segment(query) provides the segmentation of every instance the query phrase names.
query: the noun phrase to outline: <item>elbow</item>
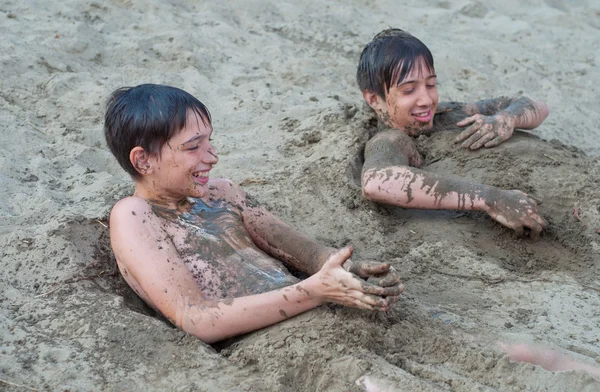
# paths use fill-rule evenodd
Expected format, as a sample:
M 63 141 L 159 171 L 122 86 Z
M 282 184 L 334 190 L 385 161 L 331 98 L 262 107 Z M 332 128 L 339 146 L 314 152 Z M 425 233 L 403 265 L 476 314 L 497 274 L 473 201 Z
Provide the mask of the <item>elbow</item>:
M 218 332 L 210 329 L 206 330 L 200 330 L 194 325 L 190 326 L 182 326 L 179 328 L 186 333 L 194 336 L 206 344 L 213 344 L 218 342 L 227 338 L 227 336 L 224 336 Z
M 376 185 L 376 181 L 370 181 L 364 177 L 362 179 L 362 185 L 361 187 L 362 195 L 366 200 L 375 201 L 379 192 L 379 187 L 377 183 Z
M 542 122 L 548 117 L 549 113 L 549 109 L 545 102 L 543 101 L 538 101 L 537 100 L 536 105 L 540 114 L 540 123 Z

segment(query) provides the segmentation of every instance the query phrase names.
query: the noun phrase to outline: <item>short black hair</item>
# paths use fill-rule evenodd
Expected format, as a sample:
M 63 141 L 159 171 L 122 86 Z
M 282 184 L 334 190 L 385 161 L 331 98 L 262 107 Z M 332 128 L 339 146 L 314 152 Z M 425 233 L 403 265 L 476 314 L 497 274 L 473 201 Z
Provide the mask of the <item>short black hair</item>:
M 104 125 L 104 131 L 107 144 L 121 166 L 135 179 L 139 179 L 141 175 L 132 164 L 129 157 L 131 150 L 137 146 L 141 146 L 148 154 L 160 154 L 161 149 L 167 141 L 185 127 L 188 110 L 195 112 L 206 126 L 211 126 L 211 116 L 206 106 L 192 95 L 178 88 L 163 85 L 149 84 L 143 84 L 135 87 L 125 87 L 115 90 L 108 99 Z
M 415 65 L 419 65 L 421 61 L 430 72 L 434 72 L 434 61 L 430 50 L 418 39 L 407 32 L 396 28 L 390 28 L 379 33 L 366 45 L 361 54 L 357 71 L 357 82 L 361 91 L 372 91 L 384 99 L 390 88 L 399 83 L 411 72 Z

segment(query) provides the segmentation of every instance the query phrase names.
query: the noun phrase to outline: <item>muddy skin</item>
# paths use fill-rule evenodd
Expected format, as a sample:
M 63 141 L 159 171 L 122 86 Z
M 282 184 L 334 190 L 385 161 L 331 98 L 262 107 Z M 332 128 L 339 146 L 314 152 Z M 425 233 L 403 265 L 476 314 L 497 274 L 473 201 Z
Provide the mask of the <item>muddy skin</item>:
M 511 102 L 511 98 L 502 96 L 504 97 L 500 97 L 489 99 L 481 100 L 474 103 L 465 105 L 465 111 L 470 115 L 480 114 L 488 116 L 493 115 L 504 109 L 508 107 Z
M 433 194 L 435 198 L 435 204 L 439 206 L 444 198 L 451 192 L 455 192 L 459 195 L 458 210 L 464 210 L 469 202 L 471 209 L 476 199 L 482 198 L 483 186 L 456 179 L 448 178 L 432 173 L 409 169 L 407 164 L 411 161 L 403 154 L 408 150 L 412 154 L 419 154 L 411 138 L 402 133 L 392 131 L 385 133 L 380 133 L 368 142 L 365 151 L 365 162 L 363 166 L 363 174 L 370 172 L 362 185 L 365 186 L 376 177 L 384 182 L 391 180 L 399 181 L 399 188 L 406 193 L 408 204 L 414 199 L 412 195 L 415 182 L 420 175 L 422 183 L 421 189 L 425 190 L 427 194 Z M 400 173 L 395 174 L 391 167 L 404 167 L 409 170 L 404 174 Z
M 403 174 L 399 173 L 393 175 L 391 170 L 383 171 L 388 165 L 381 167 L 373 167 L 368 177 L 365 181 L 365 185 L 375 179 L 381 179 L 385 178 L 383 182 L 390 180 L 399 181 L 399 189 L 406 193 L 408 208 L 414 199 L 412 195 L 414 184 L 420 176 L 422 183 L 420 189 L 425 190 L 426 194 L 432 194 L 435 200 L 433 205 L 440 206 L 443 199 L 449 194 L 454 193 L 458 193 L 458 202 L 456 208 L 458 210 L 473 209 L 476 200 L 485 200 L 485 185 L 474 184 L 461 180 L 445 177 L 434 173 L 424 172 L 417 169 L 414 170 L 406 167 L 407 173 Z
M 496 216 L 502 216 L 506 223 L 502 223 L 516 230 L 518 235 L 524 235 L 524 230 L 522 222 L 536 209 L 540 201 L 534 197 L 518 191 L 503 191 L 498 190 L 486 193 L 485 203 L 488 207 L 488 212 L 494 219 L 499 221 Z M 537 239 L 541 231 L 548 223 L 540 217 L 540 221 L 529 217 L 530 220 L 535 220 L 539 224 L 528 224 L 531 228 L 531 236 Z
M 318 272 L 329 256 L 334 253 L 336 249 L 317 244 L 312 240 L 298 232 L 283 222 L 270 222 L 271 217 L 265 217 L 263 210 L 259 209 L 260 203 L 251 195 L 247 193 L 243 199 L 232 201 L 231 205 L 239 212 L 247 234 L 258 246 L 276 259 L 282 261 L 297 276 L 306 277 Z M 218 197 L 220 191 L 216 189 L 209 194 L 213 199 Z
M 298 282 L 280 263 L 264 253 L 255 245 L 244 227 L 241 215 L 237 208 L 221 200 L 208 203 L 200 199 L 190 199 L 191 205 L 187 212 L 181 213 L 152 204 L 152 211 L 163 221 L 166 237 L 172 239 L 174 245 L 205 296 L 210 299 L 216 299 L 238 297 L 265 292 L 285 287 Z
M 379 114 L 379 118 L 380 124 L 384 127 L 393 128 L 392 124 L 391 123 L 390 117 L 388 112 L 383 111 Z
M 465 118 L 471 117 L 469 121 L 463 125 L 470 125 L 455 139 L 455 143 L 462 142 L 462 147 L 476 149 L 483 147 L 494 147 L 509 139 L 512 135 L 514 131 L 519 125 L 529 123 L 538 114 L 538 110 L 533 101 L 525 97 L 511 99 L 504 97 L 480 101 L 472 104 L 464 105 Z
M 502 113 L 506 113 L 513 116 L 517 119 L 522 119 L 520 118 L 528 119 L 530 114 L 534 115 L 538 113 L 538 109 L 531 100 L 525 97 L 519 97 L 519 98 L 511 102 L 509 106 L 502 111 Z
M 410 124 L 405 127 L 400 131 L 411 137 L 417 137 L 421 135 L 430 135 L 433 131 L 427 127 L 423 125 L 415 124 Z M 391 123 L 390 116 L 388 112 L 382 111 L 378 116 L 378 132 L 382 132 L 391 129 L 395 129 Z
M 413 139 L 401 131 L 389 128 L 380 132 L 368 142 L 365 148 L 365 162 L 363 166 L 363 171 L 376 167 L 389 166 L 406 166 L 421 167 L 423 160 L 421 155 L 414 144 Z

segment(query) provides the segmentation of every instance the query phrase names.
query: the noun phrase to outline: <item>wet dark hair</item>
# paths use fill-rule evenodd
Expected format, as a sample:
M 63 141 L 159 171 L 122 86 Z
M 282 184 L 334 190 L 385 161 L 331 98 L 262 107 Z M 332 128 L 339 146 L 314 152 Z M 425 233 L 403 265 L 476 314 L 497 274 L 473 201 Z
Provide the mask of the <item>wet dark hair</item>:
M 129 157 L 131 150 L 137 146 L 141 146 L 148 154 L 160 154 L 161 149 L 167 141 L 185 127 L 188 110 L 194 111 L 206 126 L 211 126 L 211 116 L 204 104 L 190 94 L 178 88 L 163 85 L 149 84 L 143 84 L 135 87 L 123 87 L 113 92 L 108 99 L 104 125 L 104 131 L 107 144 L 121 166 L 135 179 L 139 179 L 141 175 L 132 164 Z
M 434 60 L 430 51 L 419 39 L 400 29 L 391 28 L 378 33 L 366 46 L 361 53 L 357 71 L 357 82 L 361 91 L 372 91 L 384 99 L 390 88 L 403 81 L 415 66 L 419 66 L 421 61 L 430 72 L 434 72 Z

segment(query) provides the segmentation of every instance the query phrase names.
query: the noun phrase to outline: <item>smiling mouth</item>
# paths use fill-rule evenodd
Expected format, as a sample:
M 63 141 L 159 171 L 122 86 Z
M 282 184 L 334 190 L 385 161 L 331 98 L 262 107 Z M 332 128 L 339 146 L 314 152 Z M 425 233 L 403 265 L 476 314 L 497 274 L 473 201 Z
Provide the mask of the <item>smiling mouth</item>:
M 418 121 L 423 122 L 429 122 L 431 119 L 431 113 L 432 113 L 431 109 L 423 112 L 413 113 L 412 112 L 412 116 L 416 118 Z
M 208 178 L 209 176 L 209 171 L 203 171 L 202 172 L 198 172 L 191 174 L 196 178 Z

